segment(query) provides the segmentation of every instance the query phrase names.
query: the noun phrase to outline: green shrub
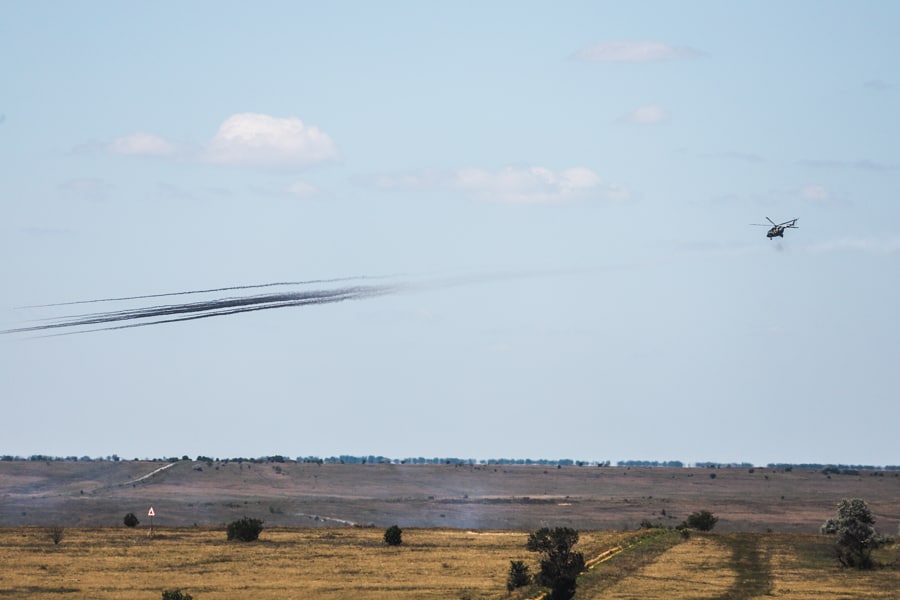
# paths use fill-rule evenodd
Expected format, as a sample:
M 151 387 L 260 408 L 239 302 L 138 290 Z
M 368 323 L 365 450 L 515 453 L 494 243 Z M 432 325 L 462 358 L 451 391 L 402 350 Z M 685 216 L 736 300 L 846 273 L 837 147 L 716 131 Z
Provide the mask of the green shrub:
M 529 568 L 523 561 L 519 560 L 517 561 L 510 561 L 510 566 L 508 574 L 506 587 L 509 592 L 513 591 L 515 589 L 529 585 L 532 579 Z
M 183 593 L 179 588 L 174 590 L 166 590 L 162 592 L 162 600 L 193 600 L 193 597 L 187 593 Z
M 552 529 L 544 527 L 531 533 L 526 544 L 526 550 L 541 553 L 540 566 L 540 571 L 536 579 L 542 585 L 550 588 L 549 600 L 568 600 L 574 596 L 577 584 L 577 578 L 585 566 L 583 553 L 575 551 L 571 548 L 578 542 L 579 535 L 576 530 L 566 527 L 557 527 Z
M 134 513 L 127 513 L 124 518 L 124 525 L 128 527 L 132 528 L 136 527 L 139 523 L 138 519 Z
M 861 569 L 869 569 L 874 567 L 875 563 L 871 556 L 872 551 L 882 546 L 893 542 L 892 538 L 877 533 L 874 527 L 875 520 L 866 502 L 861 499 L 843 499 L 838 505 L 837 517 L 828 519 L 821 528 L 822 533 L 836 535 L 834 550 L 835 556 L 844 567 L 855 567 Z
M 238 520 L 229 523 L 227 527 L 227 539 L 247 542 L 257 540 L 263 528 L 263 521 L 255 518 L 248 518 L 246 516 Z
M 397 546 L 402 544 L 402 531 L 398 525 L 392 525 L 385 531 L 384 536 L 384 543 L 391 546 Z

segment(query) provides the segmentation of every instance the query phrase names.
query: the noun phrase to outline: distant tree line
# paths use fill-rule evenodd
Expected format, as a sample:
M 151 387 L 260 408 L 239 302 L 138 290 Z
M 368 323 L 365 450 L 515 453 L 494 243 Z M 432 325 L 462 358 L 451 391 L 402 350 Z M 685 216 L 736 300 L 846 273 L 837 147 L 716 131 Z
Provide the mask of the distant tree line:
M 0 461 L 6 462 L 15 461 L 53 462 L 101 462 L 106 461 L 113 462 L 117 462 L 121 460 L 119 456 L 114 454 L 106 457 L 74 456 L 70 456 L 62 457 L 36 454 L 26 457 L 15 455 L 4 455 L 0 456 Z
M 276 455 L 256 457 L 238 457 L 222 458 L 199 455 L 194 459 L 185 454 L 181 457 L 135 458 L 132 461 L 166 462 L 193 461 L 211 463 L 284 463 L 288 462 L 326 464 L 393 464 L 478 466 L 491 465 L 526 465 L 559 467 L 568 466 L 587 466 L 610 467 L 611 461 L 589 461 L 569 459 L 490 458 L 484 459 L 449 457 L 410 457 L 399 459 L 376 455 L 343 455 L 326 457 L 310 456 L 298 456 L 293 459 L 283 455 Z M 767 468 L 789 471 L 795 469 L 817 470 L 827 474 L 858 475 L 860 471 L 900 471 L 900 465 L 855 465 L 812 463 L 768 463 Z M 722 463 L 711 461 L 690 464 L 677 460 L 662 461 L 640 460 L 620 460 L 615 463 L 617 467 L 704 468 L 716 469 L 723 468 L 753 468 L 754 464 L 747 462 Z M 69 462 L 117 462 L 124 460 L 115 454 L 103 457 L 77 456 L 55 456 L 36 454 L 25 457 L 16 455 L 1 455 L 0 461 Z
M 680 468 L 684 467 L 684 463 L 681 461 L 659 461 L 637 460 L 621 460 L 617 462 L 617 466 L 636 467 L 661 467 Z
M 819 463 L 802 463 L 798 464 L 784 463 L 769 463 L 767 467 L 787 470 L 792 468 L 812 470 L 819 470 L 828 473 L 858 474 L 859 471 L 870 471 L 874 470 L 895 471 L 900 471 L 900 465 L 888 465 L 884 466 L 868 465 L 825 464 Z M 844 473 L 848 471 L 853 471 L 853 473 Z

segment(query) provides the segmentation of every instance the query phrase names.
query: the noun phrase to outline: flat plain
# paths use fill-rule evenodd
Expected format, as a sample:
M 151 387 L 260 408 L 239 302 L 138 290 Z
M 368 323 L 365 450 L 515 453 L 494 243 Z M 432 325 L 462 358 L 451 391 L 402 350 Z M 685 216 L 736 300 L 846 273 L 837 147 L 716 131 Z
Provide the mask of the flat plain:
M 221 528 L 162 528 L 149 537 L 146 530 L 119 528 L 64 528 L 61 542 L 55 545 L 45 527 L 0 528 L 0 597 L 81 600 L 158 600 L 163 590 L 179 589 L 199 600 L 228 600 L 238 598 L 266 600 L 359 598 L 363 600 L 408 599 L 517 600 L 540 598 L 541 590 L 534 585 L 507 594 L 505 582 L 510 560 L 524 560 L 534 573 L 538 568 L 536 556 L 524 550 L 527 532 L 438 529 L 405 529 L 400 547 L 384 546 L 381 528 L 266 528 L 257 542 L 228 542 Z M 580 578 L 577 599 L 636 599 L 669 598 L 682 600 L 759 598 L 892 600 L 900 586 L 900 549 L 895 545 L 876 554 L 879 562 L 894 565 L 869 571 L 839 569 L 828 555 L 828 537 L 810 534 L 738 533 L 693 533 L 687 540 L 675 531 L 582 531 L 577 548 L 590 559 L 602 558 Z
M 900 548 L 896 544 L 878 551 L 879 569 L 859 571 L 838 568 L 830 552 L 831 539 L 816 532 L 842 497 L 866 499 L 882 533 L 896 534 L 900 517 L 900 479 L 895 472 L 865 472 L 837 475 L 802 469 L 745 468 L 693 469 L 579 466 L 437 465 L 118 461 L 114 462 L 0 461 L 0 598 L 119 599 L 159 599 L 162 590 L 180 588 L 198 600 L 252 599 L 423 598 L 522 600 L 541 596 L 535 585 L 507 594 L 505 583 L 510 560 L 523 560 L 537 572 L 537 557 L 524 549 L 528 531 L 543 526 L 570 526 L 581 532 L 579 546 L 592 567 L 579 580 L 578 598 L 699 598 L 894 599 L 900 586 Z M 224 524 L 242 516 L 261 518 L 266 526 L 257 543 L 227 542 Z M 714 512 L 720 519 L 714 531 L 683 536 L 667 529 L 701 508 Z M 403 527 L 403 545 L 394 548 L 383 545 L 384 527 L 394 524 Z M 132 511 L 142 520 L 136 529 L 125 528 L 122 517 Z M 53 526 L 63 529 L 58 545 L 50 538 Z M 155 515 L 151 537 L 147 512 L 152 505 Z M 640 530 L 641 521 L 663 526 Z
M 565 525 L 581 530 L 636 529 L 644 519 L 674 526 L 695 510 L 710 510 L 719 517 L 718 531 L 766 531 L 815 533 L 843 498 L 862 498 L 870 505 L 880 531 L 895 534 L 900 523 L 900 471 L 863 471 L 853 475 L 825 474 L 815 470 L 760 468 L 658 468 L 575 466 L 352 464 L 122 461 L 116 462 L 0 461 L 0 526 L 56 525 L 90 527 L 119 526 L 125 514 L 132 511 L 145 523 L 148 510 L 153 505 L 158 526 L 220 526 L 243 515 L 263 519 L 269 527 L 293 527 L 355 525 L 511 530 L 529 530 L 545 525 Z

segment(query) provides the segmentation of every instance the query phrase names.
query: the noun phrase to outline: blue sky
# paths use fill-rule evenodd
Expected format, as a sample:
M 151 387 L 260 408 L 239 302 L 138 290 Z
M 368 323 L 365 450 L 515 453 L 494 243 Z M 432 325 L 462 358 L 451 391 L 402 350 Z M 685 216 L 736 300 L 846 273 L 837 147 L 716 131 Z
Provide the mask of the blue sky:
M 893 3 L 332 2 L 328 3 L 12 2 L 0 22 L 0 282 L 0 395 L 5 409 L 2 453 L 140 457 L 370 454 L 428 456 L 899 464 L 900 327 L 900 145 L 900 6 Z M 50 307 L 56 303 L 303 281 L 283 288 L 294 292 L 389 286 L 389 292 L 346 300 L 99 332 L 83 326 L 35 332 L 14 331 L 62 317 L 256 295 L 272 287 Z M 766 239 L 765 218 L 800 221 L 783 239 Z

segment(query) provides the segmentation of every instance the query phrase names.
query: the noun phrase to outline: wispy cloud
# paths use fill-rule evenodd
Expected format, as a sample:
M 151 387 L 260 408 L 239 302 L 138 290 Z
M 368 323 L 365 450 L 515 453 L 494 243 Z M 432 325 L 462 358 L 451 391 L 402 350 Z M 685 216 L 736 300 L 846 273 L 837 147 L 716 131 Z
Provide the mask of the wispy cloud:
M 104 180 L 95 178 L 73 178 L 58 185 L 59 189 L 72 196 L 82 200 L 102 201 L 107 199 L 111 191 L 115 189 L 115 186 Z
M 319 194 L 318 188 L 304 181 L 299 181 L 299 180 L 292 183 L 287 189 L 288 193 L 295 197 L 303 199 L 311 198 Z
M 486 201 L 510 204 L 555 204 L 593 200 L 623 202 L 631 199 L 631 193 L 623 186 L 604 182 L 592 169 L 577 167 L 556 171 L 540 166 L 526 167 L 509 167 L 495 171 L 478 168 L 466 168 L 445 172 L 430 170 L 394 175 L 380 175 L 371 180 L 374 186 L 381 189 L 404 190 L 430 188 L 460 192 Z
M 886 92 L 894 89 L 894 85 L 890 83 L 880 79 L 872 79 L 872 80 L 865 81 L 863 85 L 866 89 L 877 92 Z
M 807 159 L 799 161 L 802 166 L 817 168 L 844 169 L 854 169 L 868 171 L 895 171 L 900 170 L 900 164 L 879 162 L 867 159 L 861 159 L 852 161 L 840 160 Z
M 811 246 L 810 250 L 817 253 L 824 253 L 844 251 L 852 251 L 876 255 L 891 255 L 900 254 L 900 235 L 895 235 L 888 237 L 852 238 L 848 237 L 835 239 Z
M 798 195 L 804 200 L 805 200 L 817 203 L 827 203 L 834 199 L 828 188 L 818 184 L 808 184 L 798 189 Z
M 707 158 L 739 161 L 756 164 L 760 164 L 765 162 L 765 159 L 761 156 L 757 154 L 737 151 L 725 151 L 721 152 L 705 153 L 700 155 L 701 158 Z
M 642 125 L 655 125 L 664 123 L 669 120 L 669 114 L 665 109 L 657 105 L 644 105 L 620 117 L 618 121 Z
M 308 125 L 296 117 L 280 118 L 258 113 L 240 113 L 228 117 L 220 126 L 211 140 L 199 147 L 182 147 L 157 135 L 143 132 L 119 137 L 104 147 L 107 152 L 120 155 L 170 157 L 178 155 L 188 160 L 227 165 L 272 168 L 290 170 L 300 169 L 319 163 L 338 159 L 339 150 L 329 135 L 317 127 Z
M 117 138 L 106 147 L 108 151 L 115 154 L 151 156 L 169 156 L 175 154 L 178 148 L 175 145 L 156 135 L 147 133 L 137 133 L 130 135 Z
M 690 59 L 701 57 L 703 53 L 693 48 L 685 46 L 676 46 L 656 41 L 605 41 L 585 47 L 576 52 L 575 57 L 581 60 L 599 62 L 619 62 L 634 63 Z

